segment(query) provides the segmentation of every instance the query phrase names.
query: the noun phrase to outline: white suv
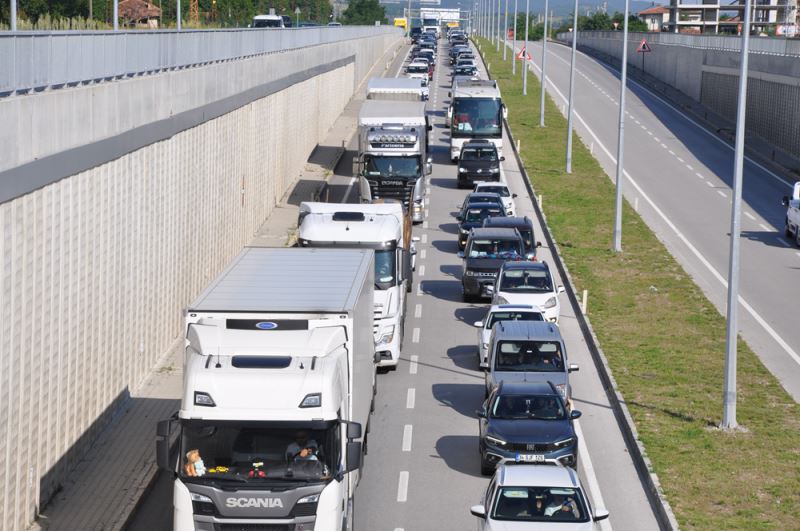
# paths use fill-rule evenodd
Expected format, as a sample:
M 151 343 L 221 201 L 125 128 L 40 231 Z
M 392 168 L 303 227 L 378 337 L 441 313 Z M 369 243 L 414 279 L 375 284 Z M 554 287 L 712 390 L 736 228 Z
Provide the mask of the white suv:
M 588 531 L 597 529 L 595 522 L 608 518 L 609 512 L 603 508 L 593 509 L 576 471 L 555 461 L 538 464 L 518 464 L 507 461 L 498 466 L 480 505 L 471 506 L 470 513 L 479 518 L 479 531 L 505 531 L 542 528 L 558 530 Z
M 555 284 L 548 265 L 544 262 L 518 261 L 514 262 L 505 262 L 496 278 L 494 287 L 492 304 L 528 304 L 537 306 L 544 314 L 548 322 L 557 323 L 560 316 L 560 308 L 559 295 L 565 292 L 564 286 Z

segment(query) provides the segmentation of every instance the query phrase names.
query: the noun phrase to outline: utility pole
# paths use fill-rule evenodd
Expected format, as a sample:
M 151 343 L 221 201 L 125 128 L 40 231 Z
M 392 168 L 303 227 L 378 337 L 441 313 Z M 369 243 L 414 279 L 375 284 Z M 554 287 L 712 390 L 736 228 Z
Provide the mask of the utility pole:
M 518 0 L 514 0 L 514 13 L 512 27 L 513 25 L 512 50 L 512 75 L 516 76 L 516 40 L 517 18 L 517 5 Z
M 177 5 L 176 16 L 176 23 L 177 31 L 181 31 L 182 27 L 181 12 L 181 0 L 176 0 Z M 116 3 L 117 0 L 115 0 Z
M 625 105 L 627 70 L 628 34 L 629 0 L 625 0 L 625 7 L 623 27 L 623 42 L 621 72 L 621 82 L 619 106 L 619 119 L 617 161 L 616 172 L 616 190 L 615 213 L 614 238 L 614 250 L 618 253 L 622 251 L 621 241 L 622 235 L 622 186 L 624 170 L 623 162 L 624 156 L 624 139 Z
M 501 20 L 500 16 L 501 8 L 501 0 L 497 0 L 497 17 L 496 15 L 497 23 L 497 32 L 496 36 L 497 40 L 496 47 L 496 51 L 499 52 L 500 51 L 501 31 Z
M 575 0 L 574 5 L 573 22 L 573 26 L 572 30 L 573 34 L 571 58 L 569 92 L 568 107 L 569 105 L 568 114 L 567 142 L 566 161 L 566 173 L 572 173 L 572 141 L 573 119 L 574 91 L 574 81 L 576 54 L 578 15 L 578 0 Z
M 529 68 L 528 67 L 527 60 L 528 52 L 527 47 L 529 35 L 529 21 L 530 17 L 529 12 L 529 6 L 530 0 L 526 0 L 525 28 L 525 32 L 524 43 L 522 48 L 523 52 L 522 54 L 523 82 L 523 87 L 522 94 L 527 96 L 527 76 Z
M 16 0 L 10 0 L 10 31 L 17 31 L 17 5 Z
M 736 127 L 733 193 L 730 238 L 730 250 L 728 283 L 725 372 L 723 402 L 724 406 L 722 428 L 728 430 L 735 429 L 737 425 L 737 349 L 738 327 L 739 252 L 741 205 L 746 108 L 749 44 L 751 19 L 750 7 L 751 0 L 745 0 L 744 19 L 740 59 L 739 86 Z
M 545 127 L 545 121 L 546 77 L 546 58 L 548 34 L 548 8 L 549 4 L 548 0 L 545 0 L 544 23 L 544 27 L 542 49 L 541 74 L 541 84 L 540 107 L 540 127 Z
M 507 39 L 508 27 L 508 0 L 506 0 L 505 5 L 504 19 L 503 36 L 503 61 L 507 61 L 507 43 L 508 37 Z M 512 55 L 512 61 L 513 59 L 513 53 Z
M 119 27 L 118 16 L 118 0 L 113 0 L 113 29 L 114 31 L 118 31 Z

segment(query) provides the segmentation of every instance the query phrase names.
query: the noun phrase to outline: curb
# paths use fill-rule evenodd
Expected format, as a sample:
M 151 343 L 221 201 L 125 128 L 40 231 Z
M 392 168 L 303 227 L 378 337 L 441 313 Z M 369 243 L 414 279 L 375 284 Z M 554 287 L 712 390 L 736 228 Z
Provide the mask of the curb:
M 670 506 L 663 494 L 657 474 L 653 470 L 645 448 L 639 439 L 635 424 L 614 379 L 610 368 L 587 316 L 581 310 L 572 278 L 562 259 L 560 249 L 553 239 L 546 218 L 537 201 L 534 189 L 520 155 L 516 148 L 516 143 L 507 120 L 503 119 L 503 124 L 511 143 L 511 147 L 520 169 L 526 189 L 529 194 L 537 217 L 542 227 L 547 244 L 553 252 L 554 261 L 559 273 L 566 282 L 566 289 L 569 300 L 600 377 L 628 450 L 641 481 L 660 528 L 664 530 L 679 530 L 678 523 Z M 482 61 L 486 67 L 484 56 L 480 53 Z

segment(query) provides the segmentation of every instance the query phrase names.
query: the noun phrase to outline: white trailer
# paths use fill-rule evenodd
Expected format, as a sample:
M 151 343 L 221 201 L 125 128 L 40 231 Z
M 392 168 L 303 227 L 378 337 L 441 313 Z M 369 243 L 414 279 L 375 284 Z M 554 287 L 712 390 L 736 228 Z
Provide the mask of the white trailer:
M 298 245 L 304 247 L 366 248 L 375 250 L 374 335 L 380 367 L 397 368 L 403 342 L 407 303 L 407 294 L 412 288 L 415 249 L 411 234 L 411 220 L 400 202 L 392 202 L 368 204 L 348 204 L 304 202 L 300 204 L 300 219 L 297 237 Z
M 375 394 L 375 354 L 372 327 L 374 251 L 357 249 L 246 248 L 186 311 L 184 389 L 181 408 L 174 418 L 159 423 L 157 450 L 159 466 L 174 473 L 174 530 L 181 531 L 232 528 L 245 522 L 252 527 L 339 531 L 352 528 L 353 497 L 359 474 L 363 445 L 357 440 L 366 432 Z M 177 455 L 171 455 L 169 436 L 178 427 Z
M 466 80 L 457 84 L 451 91 L 451 103 L 447 112 L 451 135 L 450 156 L 453 162 L 457 161 L 464 143 L 473 139 L 488 139 L 497 147 L 498 153 L 502 157 L 502 120 L 507 117 L 507 110 L 502 101 L 500 91 L 495 80 Z
M 361 200 L 367 202 L 379 199 L 394 199 L 402 202 L 411 211 L 413 222 L 422 222 L 424 217 L 425 175 L 430 174 L 432 159 L 428 157 L 428 131 L 432 129 L 425 111 L 425 102 L 366 100 L 361 107 L 358 120 L 358 153 L 356 173 L 359 177 Z
M 398 101 L 409 101 L 416 102 L 428 100 L 429 88 L 425 82 L 424 86 L 421 79 L 408 77 L 390 78 L 374 77 L 369 79 L 367 89 L 367 99 Z

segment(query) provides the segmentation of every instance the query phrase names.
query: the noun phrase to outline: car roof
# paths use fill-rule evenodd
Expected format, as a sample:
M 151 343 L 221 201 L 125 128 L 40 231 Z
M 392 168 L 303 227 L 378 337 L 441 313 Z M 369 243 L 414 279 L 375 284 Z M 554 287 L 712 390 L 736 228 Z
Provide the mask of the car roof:
M 512 228 L 484 228 L 481 227 L 472 229 L 472 238 L 491 238 L 516 239 L 519 237 L 517 231 Z
M 517 395 L 530 395 L 559 396 L 559 392 L 551 386 L 550 382 L 540 381 L 532 382 L 520 381 L 518 382 L 503 380 L 498 387 L 498 396 Z
M 553 323 L 542 321 L 501 321 L 494 326 L 496 341 L 505 340 L 544 340 L 561 341 L 562 339 L 558 326 Z
M 505 227 L 518 228 L 522 227 L 527 228 L 531 228 L 533 224 L 530 218 L 526 217 L 512 217 L 508 216 L 501 218 L 487 218 L 484 223 L 484 227 L 498 227 L 496 228 Z
M 502 464 L 498 467 L 497 476 L 497 486 L 540 486 L 570 488 L 577 488 L 581 487 L 576 471 L 569 467 L 552 464 Z
M 532 270 L 544 270 L 549 271 L 549 267 L 546 262 L 532 261 L 521 261 L 517 262 L 506 262 L 504 269 L 509 270 L 521 270 L 525 269 Z

